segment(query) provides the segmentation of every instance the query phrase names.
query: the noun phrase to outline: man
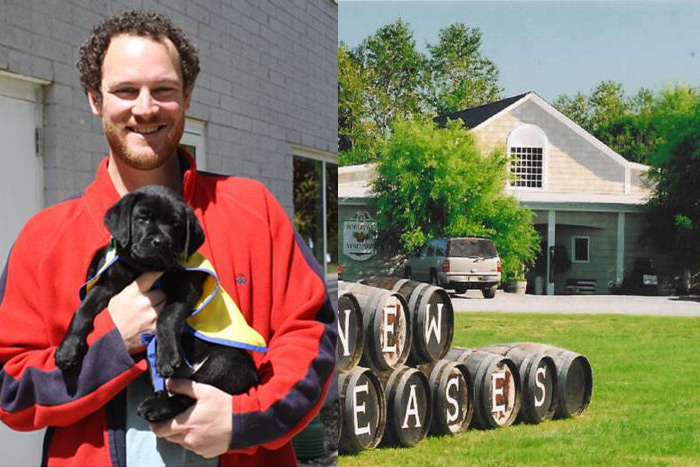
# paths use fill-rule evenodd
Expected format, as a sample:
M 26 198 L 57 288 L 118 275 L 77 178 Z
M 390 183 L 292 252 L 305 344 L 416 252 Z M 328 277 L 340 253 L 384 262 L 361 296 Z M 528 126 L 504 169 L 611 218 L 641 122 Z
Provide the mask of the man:
M 165 463 L 204 464 L 208 458 L 223 465 L 296 463 L 290 441 L 320 410 L 335 363 L 336 320 L 319 271 L 276 200 L 260 183 L 250 180 L 197 173 L 193 158 L 178 146 L 199 67 L 196 51 L 177 27 L 161 14 L 127 11 L 99 24 L 81 50 L 79 69 L 92 112 L 101 119 L 110 151 L 98 170 L 96 179 L 81 195 L 43 210 L 27 223 L 13 247 L 0 282 L 0 418 L 9 426 L 23 431 L 48 427 L 43 456 L 47 464 L 110 465 Z M 79 303 L 78 293 L 94 255 L 111 240 L 102 220 L 106 210 L 124 194 L 147 184 L 162 184 L 178 191 L 193 208 L 207 236 L 200 252 L 214 264 L 224 289 L 233 297 L 249 324 L 267 340 L 268 352 L 254 355 L 261 383 L 246 394 L 231 396 L 213 387 L 186 380 L 167 380 L 167 389 L 196 398 L 194 406 L 171 420 L 142 427 L 134 420 L 135 406 L 144 391 L 142 382 L 146 368 L 141 334 L 154 332 L 156 319 L 167 297 L 160 291 L 150 289 L 160 275 L 147 272 L 111 300 L 107 308 L 98 315 L 88 340 L 89 348 L 77 376 L 65 375 L 54 366 L 54 354 Z

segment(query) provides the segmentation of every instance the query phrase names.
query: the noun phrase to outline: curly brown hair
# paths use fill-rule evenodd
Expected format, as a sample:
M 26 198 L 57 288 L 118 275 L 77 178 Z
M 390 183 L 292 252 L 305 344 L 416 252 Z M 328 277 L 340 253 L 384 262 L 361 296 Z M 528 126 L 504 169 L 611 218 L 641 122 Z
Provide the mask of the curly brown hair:
M 91 91 L 98 102 L 102 101 L 101 86 L 102 75 L 101 70 L 104 57 L 112 37 L 122 34 L 128 34 L 160 40 L 167 37 L 173 43 L 179 53 L 183 78 L 184 91 L 191 91 L 200 70 L 198 54 L 195 47 L 187 38 L 184 32 L 178 27 L 166 16 L 158 12 L 139 10 L 126 10 L 105 20 L 93 28 L 88 39 L 79 49 L 80 57 L 77 66 L 80 73 L 81 84 L 86 94 Z

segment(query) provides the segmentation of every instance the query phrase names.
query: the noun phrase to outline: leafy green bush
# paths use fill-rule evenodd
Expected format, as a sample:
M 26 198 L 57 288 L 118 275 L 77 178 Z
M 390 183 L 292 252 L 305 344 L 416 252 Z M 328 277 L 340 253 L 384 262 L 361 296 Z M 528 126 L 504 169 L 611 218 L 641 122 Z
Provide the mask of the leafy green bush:
M 439 129 L 429 120 L 395 122 L 391 138 L 385 144 L 379 158 L 374 189 L 377 195 L 378 247 L 390 250 L 415 251 L 432 238 L 439 237 L 479 236 L 489 238 L 494 242 L 502 259 L 503 278 L 521 276 L 523 265 L 532 262 L 539 248 L 539 238 L 532 224 L 532 212 L 520 206 L 514 198 L 505 195 L 504 190 L 507 175 L 506 166 L 507 161 L 502 150 L 482 156 L 471 134 L 458 123 L 452 122 L 444 129 Z

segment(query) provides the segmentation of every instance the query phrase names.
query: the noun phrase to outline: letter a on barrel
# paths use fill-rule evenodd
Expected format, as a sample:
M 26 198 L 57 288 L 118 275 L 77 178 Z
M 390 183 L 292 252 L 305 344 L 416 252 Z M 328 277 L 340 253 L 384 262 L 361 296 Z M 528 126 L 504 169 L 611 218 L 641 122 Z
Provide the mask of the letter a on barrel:
M 402 366 L 390 373 L 383 373 L 378 375 L 384 386 L 387 403 L 387 426 L 382 444 L 391 446 L 400 445 L 411 447 L 423 440 L 427 434 L 431 424 L 432 410 L 431 394 L 427 378 L 418 369 Z

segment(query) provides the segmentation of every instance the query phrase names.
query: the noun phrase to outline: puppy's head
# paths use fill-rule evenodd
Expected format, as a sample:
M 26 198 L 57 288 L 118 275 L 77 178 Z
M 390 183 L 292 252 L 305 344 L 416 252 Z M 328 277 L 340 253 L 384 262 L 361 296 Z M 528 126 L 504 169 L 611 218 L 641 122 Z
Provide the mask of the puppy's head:
M 106 226 L 116 241 L 119 254 L 128 261 L 146 270 L 164 270 L 174 267 L 183 255 L 186 259 L 201 246 L 204 240 L 204 233 L 191 207 L 185 203 L 183 199 L 170 189 L 161 186 L 151 185 L 133 191 L 124 196 L 107 211 L 104 220 Z

